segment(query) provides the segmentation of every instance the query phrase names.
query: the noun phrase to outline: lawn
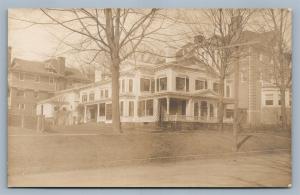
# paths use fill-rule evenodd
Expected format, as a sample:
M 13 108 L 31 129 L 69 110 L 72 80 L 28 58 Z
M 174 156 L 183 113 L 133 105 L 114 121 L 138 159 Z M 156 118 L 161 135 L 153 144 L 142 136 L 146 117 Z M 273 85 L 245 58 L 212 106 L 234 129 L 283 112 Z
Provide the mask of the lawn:
M 227 155 L 232 155 L 232 141 L 230 132 L 220 133 L 213 131 L 194 131 L 166 132 L 162 131 L 158 132 L 113 134 L 102 134 L 86 130 L 86 133 L 50 133 L 36 134 L 38 133 L 9 135 L 8 150 L 8 174 L 13 175 L 39 173 L 47 173 L 74 170 L 80 170 L 119 166 L 120 165 L 138 165 L 150 163 L 162 163 L 177 162 L 189 159 L 210 158 L 222 158 Z M 239 155 L 247 155 L 256 152 L 264 152 L 269 153 L 276 150 L 286 150 L 289 154 L 290 146 L 290 139 L 280 136 L 276 136 L 261 133 L 253 135 L 239 135 Z

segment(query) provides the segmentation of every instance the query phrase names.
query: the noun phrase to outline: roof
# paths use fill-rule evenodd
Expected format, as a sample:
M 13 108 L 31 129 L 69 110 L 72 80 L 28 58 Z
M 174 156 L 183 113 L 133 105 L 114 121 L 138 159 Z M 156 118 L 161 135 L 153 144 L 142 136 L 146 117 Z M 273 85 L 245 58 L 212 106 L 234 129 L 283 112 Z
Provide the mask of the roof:
M 56 65 L 53 60 L 51 62 L 50 60 L 44 61 L 34 61 L 15 58 L 12 63 L 12 68 L 11 66 L 10 70 L 15 70 L 27 72 L 43 74 L 50 74 L 60 76 L 62 76 L 55 71 L 55 72 L 48 72 L 50 71 L 46 68 L 46 64 L 51 64 L 52 66 Z
M 57 76 L 64 77 L 68 79 L 89 81 L 88 78 L 83 75 L 79 70 L 75 68 L 65 67 L 65 73 L 61 75 L 58 71 L 59 62 L 58 59 L 51 59 L 43 61 L 34 61 L 15 58 L 12 63 L 12 65 L 9 70 L 15 71 L 13 70 L 19 71 L 32 73 L 41 74 L 47 74 Z
M 85 77 L 78 69 L 74 68 L 66 67 L 65 72 L 65 78 L 69 79 L 82 80 L 87 80 L 89 79 Z

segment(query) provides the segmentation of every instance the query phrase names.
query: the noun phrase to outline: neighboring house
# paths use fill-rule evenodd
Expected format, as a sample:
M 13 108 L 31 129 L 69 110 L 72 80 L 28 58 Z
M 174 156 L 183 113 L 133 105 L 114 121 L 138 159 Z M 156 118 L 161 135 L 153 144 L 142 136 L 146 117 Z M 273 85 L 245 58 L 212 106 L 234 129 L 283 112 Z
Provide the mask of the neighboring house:
M 247 111 L 247 124 L 254 126 L 264 124 L 279 124 L 280 122 L 281 112 L 280 108 L 272 111 L 274 113 L 266 112 L 266 108 L 264 99 L 265 94 L 271 89 L 276 93 L 279 93 L 277 88 L 275 87 L 274 78 L 274 67 L 272 57 L 268 47 L 271 44 L 273 44 L 274 32 L 259 33 L 248 31 L 244 31 L 242 34 L 242 38 L 241 42 L 253 42 L 254 44 L 248 46 L 243 48 L 245 57 L 241 58 L 240 64 L 239 107 Z M 286 108 L 287 110 L 289 122 L 291 117 L 290 106 Z M 287 92 L 286 100 L 290 100 L 289 96 L 289 92 Z M 274 94 L 274 97 L 278 98 L 278 94 Z M 271 115 L 275 115 L 279 117 L 271 117 Z
M 15 58 L 11 61 L 11 48 L 9 48 L 8 53 L 8 103 L 9 125 L 13 125 L 31 128 L 35 127 L 36 107 L 38 101 L 52 97 L 56 91 L 63 90 L 74 86 L 86 84 L 90 82 L 74 68 L 69 68 L 65 66 L 65 58 L 61 57 L 44 61 L 32 61 Z

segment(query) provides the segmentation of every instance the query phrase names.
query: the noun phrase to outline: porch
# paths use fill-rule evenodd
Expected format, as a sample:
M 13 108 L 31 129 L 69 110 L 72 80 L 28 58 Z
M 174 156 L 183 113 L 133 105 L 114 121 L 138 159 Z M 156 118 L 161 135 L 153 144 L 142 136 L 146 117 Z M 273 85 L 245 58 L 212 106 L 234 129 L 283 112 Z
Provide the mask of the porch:
M 160 122 L 168 122 L 166 121 L 174 122 L 178 121 L 179 122 L 189 122 L 212 123 L 217 123 L 218 103 L 218 99 L 202 98 L 188 98 L 168 97 L 163 98 L 158 98 L 158 114 Z M 232 123 L 233 119 L 233 115 L 230 109 L 224 109 L 224 123 Z

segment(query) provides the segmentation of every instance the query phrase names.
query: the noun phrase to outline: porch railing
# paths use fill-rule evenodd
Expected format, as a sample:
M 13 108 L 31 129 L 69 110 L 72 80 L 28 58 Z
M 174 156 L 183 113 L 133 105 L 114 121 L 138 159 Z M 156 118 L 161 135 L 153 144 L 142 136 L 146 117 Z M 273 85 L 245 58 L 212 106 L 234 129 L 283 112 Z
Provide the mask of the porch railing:
M 180 115 L 164 115 L 163 117 L 163 121 L 173 121 L 190 122 L 200 122 L 213 123 L 217 122 L 217 117 L 198 116 L 194 116 Z

